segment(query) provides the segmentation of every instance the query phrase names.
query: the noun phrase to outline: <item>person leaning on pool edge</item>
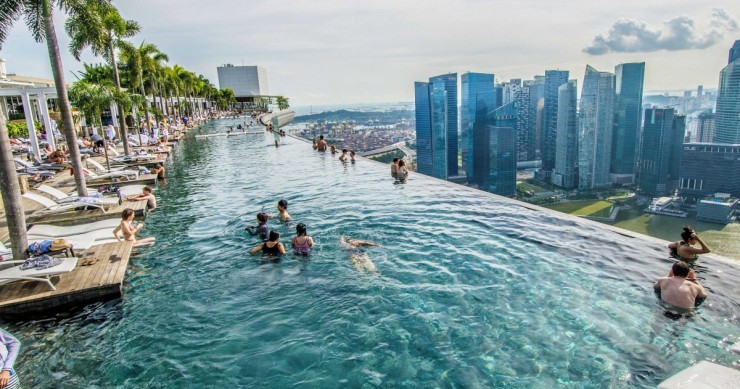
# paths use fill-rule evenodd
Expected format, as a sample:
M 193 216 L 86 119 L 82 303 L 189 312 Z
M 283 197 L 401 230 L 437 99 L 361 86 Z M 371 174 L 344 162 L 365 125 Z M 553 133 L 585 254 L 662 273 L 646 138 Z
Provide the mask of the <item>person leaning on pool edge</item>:
M 689 225 L 683 227 L 683 231 L 681 235 L 682 240 L 677 242 L 670 243 L 668 246 L 671 251 L 671 254 L 683 260 L 696 260 L 698 254 L 702 254 L 711 252 L 711 250 L 691 228 Z M 702 247 L 699 249 L 691 247 L 697 243 Z
M 704 300 L 707 296 L 707 292 L 699 283 L 696 279 L 694 273 L 684 261 L 678 261 L 673 264 L 668 276 L 660 278 L 654 285 L 654 289 L 660 293 L 661 300 L 669 304 L 679 308 L 690 309 L 696 306 Z

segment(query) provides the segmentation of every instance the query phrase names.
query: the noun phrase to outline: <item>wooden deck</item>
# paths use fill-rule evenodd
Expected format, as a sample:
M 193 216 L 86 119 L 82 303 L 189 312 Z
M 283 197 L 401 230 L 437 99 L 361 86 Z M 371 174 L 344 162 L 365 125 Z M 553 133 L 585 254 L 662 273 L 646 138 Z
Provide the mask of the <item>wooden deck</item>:
M 109 179 L 97 180 L 87 179 L 86 181 L 88 187 L 92 187 L 106 185 L 114 185 L 119 186 L 140 184 L 147 185 L 153 185 L 157 183 L 157 174 L 144 174 L 138 176 L 138 179 L 130 180 L 115 180 Z
M 0 286 L 0 314 L 3 318 L 36 316 L 42 313 L 49 313 L 87 304 L 98 301 L 118 298 L 122 297 L 122 286 L 132 249 L 131 241 L 93 246 L 78 259 L 78 265 L 72 272 L 51 278 L 56 291 L 50 289 L 46 283 L 27 281 L 20 281 Z M 89 266 L 81 266 L 82 260 L 87 257 L 94 257 L 99 260 L 94 264 Z

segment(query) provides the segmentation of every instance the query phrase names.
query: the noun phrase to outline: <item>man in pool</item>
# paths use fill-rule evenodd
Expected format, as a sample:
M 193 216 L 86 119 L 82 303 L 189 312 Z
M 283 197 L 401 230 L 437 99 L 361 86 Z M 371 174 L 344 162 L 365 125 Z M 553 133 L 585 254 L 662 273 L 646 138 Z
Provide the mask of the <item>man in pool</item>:
M 327 144 L 325 140 L 323 135 L 320 135 L 319 140 L 317 144 L 317 151 L 321 152 L 325 152 L 327 148 Z
M 660 292 L 660 296 L 663 301 L 676 307 L 687 309 L 695 308 L 697 298 L 703 299 L 707 297 L 707 292 L 699 283 L 695 278 L 694 273 L 684 261 L 677 261 L 673 266 L 671 271 L 667 277 L 660 278 L 654 285 L 655 290 Z
M 148 186 L 144 186 L 142 190 L 142 194 L 137 195 L 129 198 L 126 200 L 133 201 L 140 201 L 147 200 L 147 209 L 151 211 L 157 207 L 157 202 L 155 197 L 152 192 L 152 188 Z
M 366 271 L 373 272 L 377 272 L 375 265 L 369 257 L 367 253 L 362 250 L 361 247 L 374 246 L 378 246 L 378 243 L 347 238 L 342 235 L 339 240 L 341 245 L 347 250 L 350 260 L 358 272 L 362 272 Z

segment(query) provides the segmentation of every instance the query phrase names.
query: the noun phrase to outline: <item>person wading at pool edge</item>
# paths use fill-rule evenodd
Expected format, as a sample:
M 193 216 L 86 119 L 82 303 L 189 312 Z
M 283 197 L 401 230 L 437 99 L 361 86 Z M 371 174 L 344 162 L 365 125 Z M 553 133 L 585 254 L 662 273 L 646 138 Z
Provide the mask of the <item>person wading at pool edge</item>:
M 654 289 L 659 292 L 662 300 L 667 303 L 679 308 L 690 309 L 696 306 L 698 298 L 702 299 L 707 297 L 707 292 L 699 283 L 695 278 L 695 274 L 684 261 L 677 261 L 673 266 L 667 277 L 660 278 L 654 285 Z
M 327 144 L 325 140 L 323 135 L 320 135 L 319 140 L 317 144 L 317 151 L 324 152 L 325 152 L 327 148 Z

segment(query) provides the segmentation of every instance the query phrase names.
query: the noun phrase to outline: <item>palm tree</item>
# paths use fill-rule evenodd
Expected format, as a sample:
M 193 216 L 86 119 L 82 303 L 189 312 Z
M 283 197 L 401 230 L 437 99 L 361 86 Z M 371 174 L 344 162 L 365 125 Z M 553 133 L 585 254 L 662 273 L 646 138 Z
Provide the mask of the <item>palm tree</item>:
M 2 109 L 0 109 L 0 185 L 3 189 L 0 193 L 1 194 L 8 226 L 13 256 L 14 259 L 18 259 L 25 258 L 25 250 L 28 246 L 24 210 L 22 206 L 22 201 L 19 183 L 15 167 L 6 124 L 6 119 Z
M 109 107 L 113 101 L 117 103 L 125 99 L 122 92 L 117 91 L 110 81 L 103 83 L 91 83 L 84 81 L 79 81 L 70 88 L 70 96 L 91 123 L 98 123 L 102 129 L 102 121 L 101 117 L 102 109 Z M 104 146 L 107 167 L 110 171 L 110 166 L 107 148 L 107 145 Z M 105 136 L 103 138 L 105 143 Z
M 138 48 L 126 42 L 121 44 L 121 53 L 122 59 L 126 62 L 128 70 L 132 73 L 129 76 L 132 89 L 138 87 L 142 96 L 146 96 L 144 75 L 146 70 L 148 72 L 150 61 L 153 57 L 163 61 L 167 60 L 166 54 L 160 52 L 156 45 L 143 42 Z M 148 128 L 151 132 L 151 124 L 149 121 L 149 112 L 150 106 L 148 102 L 144 105 L 145 119 Z
M 289 106 L 289 99 L 284 97 L 285 96 L 277 96 L 276 99 L 280 110 L 287 109 Z
M 66 30 L 71 38 L 70 51 L 78 61 L 82 52 L 88 46 L 94 55 L 101 56 L 109 62 L 113 71 L 113 77 L 117 91 L 121 92 L 121 82 L 116 57 L 116 49 L 120 47 L 124 38 L 132 37 L 140 31 L 140 27 L 137 22 L 123 19 L 116 8 L 110 5 L 100 7 L 90 8 L 87 12 L 79 13 L 71 16 L 65 24 Z M 125 119 L 125 113 L 119 105 L 119 126 L 121 130 L 121 137 L 123 141 L 124 151 L 126 155 L 130 154 Z
M 102 82 L 109 81 L 113 78 L 113 69 L 109 65 L 103 64 L 91 64 L 83 63 L 84 71 L 80 71 L 76 73 L 71 73 L 79 80 L 83 80 L 89 82 L 98 83 Z
M 91 8 L 104 6 L 111 3 L 107 0 L 7 0 L 0 2 L 0 44 L 5 41 L 15 21 L 23 16 L 33 36 L 37 42 L 46 41 L 61 114 L 64 133 L 69 151 L 70 159 L 74 167 L 74 175 L 77 192 L 81 196 L 86 196 L 87 192 L 76 134 L 64 77 L 63 67 L 53 20 L 53 7 L 57 6 L 71 17 L 86 12 Z

